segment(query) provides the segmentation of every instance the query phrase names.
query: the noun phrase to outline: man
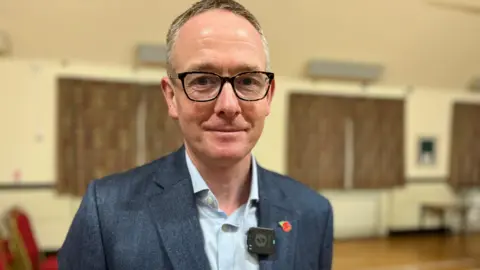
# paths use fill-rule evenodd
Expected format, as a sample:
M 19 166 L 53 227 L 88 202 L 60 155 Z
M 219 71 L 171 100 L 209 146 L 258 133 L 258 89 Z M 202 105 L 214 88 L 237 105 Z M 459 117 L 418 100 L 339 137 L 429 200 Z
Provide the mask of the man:
M 267 170 L 258 165 L 251 152 L 262 132 L 275 90 L 274 74 L 269 72 L 269 57 L 267 43 L 259 24 L 253 15 L 242 6 L 232 0 L 205 0 L 195 4 L 174 21 L 167 36 L 168 58 L 168 75 L 161 83 L 170 116 L 177 120 L 184 137 L 184 146 L 177 151 L 146 165 L 92 182 L 75 217 L 59 255 L 60 269 L 110 270 L 157 269 L 194 270 L 243 270 L 332 269 L 333 219 L 332 208 L 327 200 L 316 192 L 289 178 Z M 272 242 L 260 241 L 271 238 Z

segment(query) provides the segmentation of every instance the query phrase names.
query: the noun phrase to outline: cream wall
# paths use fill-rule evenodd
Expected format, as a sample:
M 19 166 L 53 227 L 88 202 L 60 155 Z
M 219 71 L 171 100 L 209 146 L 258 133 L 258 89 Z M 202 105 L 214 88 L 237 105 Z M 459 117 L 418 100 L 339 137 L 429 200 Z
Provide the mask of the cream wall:
M 299 91 L 317 93 L 396 98 L 407 98 L 406 121 L 406 170 L 409 182 L 406 186 L 392 190 L 369 191 L 323 192 L 332 201 L 336 216 L 336 238 L 355 236 L 384 235 L 389 228 L 404 229 L 412 229 L 418 225 L 418 206 L 423 201 L 454 201 L 456 198 L 445 183 L 437 182 L 428 183 L 429 179 L 444 179 L 448 174 L 448 165 L 450 118 L 452 101 L 463 100 L 480 103 L 480 97 L 460 90 L 441 90 L 416 88 L 411 92 L 406 91 L 404 86 L 392 87 L 370 87 L 365 91 L 356 85 L 310 82 L 280 76 L 276 81 L 277 87 L 271 114 L 267 122 L 264 134 L 254 151 L 260 162 L 268 168 L 284 174 L 286 157 L 287 99 L 290 93 Z M 23 182 L 38 183 L 53 182 L 55 178 L 55 78 L 59 75 L 98 77 L 119 80 L 158 82 L 164 73 L 160 71 L 134 71 L 128 67 L 72 63 L 68 66 L 62 66 L 60 62 L 46 61 L 6 60 L 0 61 L 0 122 L 2 126 L 0 141 L 0 182 L 11 183 L 13 170 L 22 169 Z M 23 205 L 31 214 L 42 248 L 55 248 L 60 245 L 79 203 L 79 198 L 62 197 L 49 190 L 38 191 L 0 191 L 0 213 L 13 204 Z M 423 134 L 439 136 L 439 161 L 436 166 L 429 168 L 418 167 L 415 163 L 415 141 L 418 136 Z

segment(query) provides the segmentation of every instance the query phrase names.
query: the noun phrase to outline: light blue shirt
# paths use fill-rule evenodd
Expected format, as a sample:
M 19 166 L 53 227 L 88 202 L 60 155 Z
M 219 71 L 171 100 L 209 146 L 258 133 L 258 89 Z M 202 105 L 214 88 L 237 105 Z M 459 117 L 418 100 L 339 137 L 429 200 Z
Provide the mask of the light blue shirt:
M 217 200 L 196 168 L 187 154 L 186 155 L 187 166 L 191 177 L 193 188 L 197 201 L 197 207 L 201 226 L 205 241 L 205 251 L 211 266 L 211 270 L 258 270 L 259 266 L 257 256 L 249 253 L 246 246 L 247 238 L 247 232 L 249 228 L 258 226 L 256 211 L 256 203 L 259 199 L 257 170 L 255 158 L 252 155 L 252 166 L 251 187 L 248 201 L 228 217 L 220 208 Z

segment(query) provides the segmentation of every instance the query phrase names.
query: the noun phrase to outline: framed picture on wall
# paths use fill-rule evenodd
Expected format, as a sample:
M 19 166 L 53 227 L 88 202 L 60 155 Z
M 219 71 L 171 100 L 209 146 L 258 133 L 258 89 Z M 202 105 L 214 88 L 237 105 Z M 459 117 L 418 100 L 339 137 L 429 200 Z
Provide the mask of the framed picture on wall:
M 417 150 L 418 154 L 417 161 L 418 164 L 424 166 L 431 166 L 436 164 L 437 156 L 437 140 L 435 137 L 431 136 L 420 136 L 418 142 Z

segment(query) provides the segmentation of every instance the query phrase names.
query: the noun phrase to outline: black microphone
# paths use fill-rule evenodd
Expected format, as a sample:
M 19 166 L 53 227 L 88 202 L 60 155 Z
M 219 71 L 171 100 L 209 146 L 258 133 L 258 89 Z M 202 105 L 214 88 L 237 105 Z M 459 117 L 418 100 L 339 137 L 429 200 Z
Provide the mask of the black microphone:
M 253 227 L 248 230 L 247 235 L 247 248 L 249 252 L 254 254 L 261 255 L 271 255 L 275 253 L 275 230 L 271 228 Z

